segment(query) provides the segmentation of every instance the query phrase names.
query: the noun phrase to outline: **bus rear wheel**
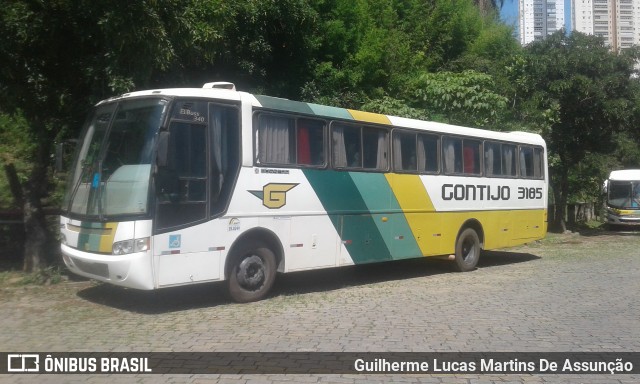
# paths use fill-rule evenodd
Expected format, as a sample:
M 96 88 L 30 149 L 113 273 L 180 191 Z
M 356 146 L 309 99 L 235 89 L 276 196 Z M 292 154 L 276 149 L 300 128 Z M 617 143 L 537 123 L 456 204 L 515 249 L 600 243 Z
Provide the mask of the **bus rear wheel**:
M 260 300 L 267 295 L 274 283 L 276 274 L 276 258 L 273 252 L 268 248 L 261 246 L 245 246 L 238 249 L 233 258 L 228 281 L 228 290 L 231 297 L 234 301 L 242 303 L 256 301 Z
M 460 234 L 456 242 L 455 251 L 455 261 L 457 269 L 461 272 L 466 272 L 475 269 L 479 260 L 480 254 L 480 243 L 479 238 L 476 232 L 473 228 L 465 228 Z

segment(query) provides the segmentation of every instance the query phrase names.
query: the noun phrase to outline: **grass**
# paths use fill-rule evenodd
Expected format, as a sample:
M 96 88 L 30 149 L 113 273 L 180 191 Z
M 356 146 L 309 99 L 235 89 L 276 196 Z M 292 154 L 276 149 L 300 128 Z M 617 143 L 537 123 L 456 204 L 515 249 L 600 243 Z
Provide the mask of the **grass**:
M 28 273 L 14 269 L 9 269 L 0 271 L 0 286 L 7 287 L 15 287 L 31 285 L 48 285 L 57 284 L 67 280 L 67 279 L 62 269 L 58 266 L 51 266 L 36 272 Z

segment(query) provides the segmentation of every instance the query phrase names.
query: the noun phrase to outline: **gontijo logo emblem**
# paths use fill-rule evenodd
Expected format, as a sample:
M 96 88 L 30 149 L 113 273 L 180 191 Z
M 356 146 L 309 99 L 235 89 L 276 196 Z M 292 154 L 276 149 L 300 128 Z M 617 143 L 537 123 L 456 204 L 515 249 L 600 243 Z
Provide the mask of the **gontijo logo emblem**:
M 249 192 L 263 201 L 263 205 L 268 208 L 273 209 L 278 209 L 286 205 L 286 193 L 298 185 L 297 183 L 293 184 L 283 183 L 271 183 L 264 185 L 262 191 L 249 190 Z

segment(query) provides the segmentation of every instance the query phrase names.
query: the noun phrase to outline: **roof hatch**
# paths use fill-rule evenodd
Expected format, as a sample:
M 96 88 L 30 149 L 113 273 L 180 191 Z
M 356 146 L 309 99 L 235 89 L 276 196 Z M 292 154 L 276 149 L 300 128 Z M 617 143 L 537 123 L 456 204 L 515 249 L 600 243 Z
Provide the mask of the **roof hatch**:
M 205 83 L 202 88 L 221 89 L 223 89 L 235 91 L 236 89 L 235 84 L 230 82 L 211 82 L 209 83 Z

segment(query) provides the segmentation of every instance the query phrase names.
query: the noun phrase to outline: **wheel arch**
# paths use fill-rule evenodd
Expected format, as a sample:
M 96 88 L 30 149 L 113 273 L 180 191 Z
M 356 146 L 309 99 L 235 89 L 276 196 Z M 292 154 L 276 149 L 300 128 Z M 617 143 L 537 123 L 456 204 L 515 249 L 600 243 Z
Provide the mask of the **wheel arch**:
M 480 248 L 484 250 L 485 240 L 485 235 L 483 227 L 479 220 L 473 218 L 465 221 L 461 226 L 456 236 L 456 242 L 460 235 L 465 229 L 470 228 L 474 229 L 479 238 L 480 244 Z
M 233 243 L 230 248 L 225 261 L 224 272 L 225 280 L 229 278 L 230 269 L 232 265 L 231 261 L 233 257 L 237 257 L 235 252 L 239 245 L 248 242 L 254 242 L 263 244 L 273 252 L 276 258 L 277 271 L 283 272 L 284 268 L 284 249 L 281 242 L 276 234 L 272 231 L 262 227 L 257 227 L 249 230 L 240 235 Z

